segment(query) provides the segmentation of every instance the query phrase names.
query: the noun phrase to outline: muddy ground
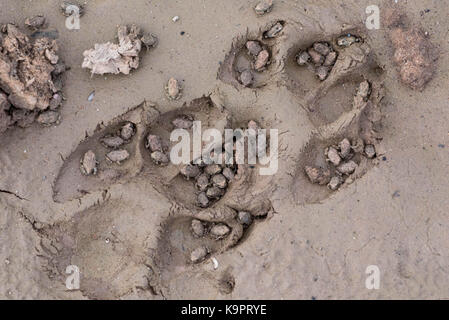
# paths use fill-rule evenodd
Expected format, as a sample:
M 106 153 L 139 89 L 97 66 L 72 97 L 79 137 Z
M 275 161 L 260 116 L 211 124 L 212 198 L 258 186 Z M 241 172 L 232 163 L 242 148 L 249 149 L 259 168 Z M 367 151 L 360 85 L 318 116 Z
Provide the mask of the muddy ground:
M 411 26 L 422 28 L 438 53 L 433 78 L 422 90 L 413 90 L 401 80 L 390 35 L 391 29 L 382 24 L 380 30 L 367 30 L 364 26 L 366 5 L 378 4 L 382 11 L 388 1 L 274 1 L 273 11 L 259 18 L 254 12 L 255 1 L 87 1 L 79 30 L 68 30 L 57 0 L 18 1 L 1 0 L 0 23 L 14 23 L 22 29 L 25 18 L 43 13 L 49 22 L 46 31 L 58 30 L 59 56 L 71 69 L 63 75 L 64 85 L 60 124 L 46 127 L 35 124 L 27 128 L 10 128 L 0 136 L 0 297 L 4 299 L 128 299 L 348 299 L 449 299 L 448 189 L 449 124 L 448 101 L 449 37 L 448 10 L 443 1 L 401 1 L 400 11 L 406 14 Z M 263 127 L 279 129 L 279 171 L 272 177 L 259 177 L 252 168 L 241 167 L 225 195 L 210 208 L 202 210 L 195 205 L 193 183 L 180 178 L 175 167 L 161 168 L 153 163 L 143 141 L 148 132 L 166 136 L 170 122 L 177 113 L 189 113 L 214 127 L 242 125 L 253 119 Z M 82 68 L 83 52 L 96 44 L 114 40 L 118 25 L 134 24 L 158 36 L 159 44 L 147 52 L 143 48 L 139 67 L 128 75 L 94 75 Z M 376 159 L 364 162 L 364 169 L 349 177 L 337 192 L 309 181 L 303 167 L 320 164 L 325 149 L 338 143 L 344 138 L 362 138 L 373 144 L 381 143 Z M 340 34 L 355 33 L 364 41 L 337 52 L 354 63 L 350 68 L 336 62 L 329 77 L 321 83 L 311 71 L 296 64 L 296 54 L 318 41 L 334 42 Z M 131 157 L 122 166 L 102 162 L 98 170 L 112 175 L 86 177 L 79 173 L 79 158 L 91 148 L 103 159 L 107 150 L 98 141 L 104 135 L 116 132 L 127 120 L 136 124 L 137 133 L 125 146 Z M 254 84 L 243 88 L 230 60 L 234 54 L 240 59 L 246 39 L 260 41 L 270 54 L 270 64 L 254 78 Z M 65 267 L 77 264 L 81 273 L 80 290 L 67 291 Z M 380 290 L 365 289 L 366 267 L 376 265 L 381 271 Z M 172 76 L 182 84 L 182 98 L 169 101 L 163 87 Z M 191 219 L 200 219 L 209 234 L 201 238 L 192 236 Z M 191 252 L 205 245 L 209 254 L 197 264 L 190 262 Z M 212 227 L 224 223 L 233 230 L 223 238 L 212 237 Z M 246 210 L 254 217 L 250 227 L 242 226 L 235 214 Z M 370 95 L 361 99 L 356 90 L 365 79 L 370 83 Z M 262 35 L 279 21 L 284 29 L 272 39 Z M 366 136 L 366 125 L 379 133 L 378 137 Z M 372 111 L 378 106 L 382 116 L 374 122 Z M 361 168 L 364 157 L 358 155 L 354 158 Z M 409 81 L 410 86 L 420 85 L 420 81 Z

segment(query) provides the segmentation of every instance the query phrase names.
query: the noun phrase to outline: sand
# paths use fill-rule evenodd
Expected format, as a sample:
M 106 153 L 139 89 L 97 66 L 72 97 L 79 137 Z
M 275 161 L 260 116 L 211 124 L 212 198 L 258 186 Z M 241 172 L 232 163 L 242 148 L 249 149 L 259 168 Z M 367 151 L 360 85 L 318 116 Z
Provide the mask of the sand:
M 364 28 L 365 10 L 371 1 L 274 1 L 273 11 L 260 17 L 252 11 L 257 2 L 192 0 L 188 2 L 132 1 L 87 1 L 79 30 L 68 30 L 57 0 L 16 2 L 1 0 L 0 23 L 15 23 L 22 29 L 26 17 L 42 14 L 47 18 L 48 30 L 58 30 L 59 56 L 71 69 L 65 73 L 60 125 L 43 127 L 36 123 L 27 128 L 10 128 L 0 136 L 0 299 L 10 299 L 448 299 L 449 245 L 445 231 L 448 225 L 449 153 L 448 104 L 449 28 L 446 8 L 442 1 L 410 1 L 399 7 L 413 25 L 425 30 L 439 53 L 432 80 L 421 91 L 411 89 L 401 81 L 393 56 L 395 51 L 386 26 L 371 31 Z M 166 135 L 173 116 L 189 112 L 215 127 L 246 125 L 252 119 L 263 127 L 279 129 L 279 170 L 274 176 L 262 177 L 250 168 L 243 169 L 219 202 L 204 210 L 196 206 L 192 196 L 194 183 L 181 179 L 175 167 L 154 165 L 143 143 L 148 132 Z M 382 153 L 336 192 L 309 182 L 303 166 L 318 163 L 323 150 L 338 143 L 343 137 L 358 138 L 361 122 L 347 120 L 367 117 L 351 107 L 358 87 L 364 79 L 385 89 L 369 97 L 370 104 L 378 103 L 382 113 L 377 152 Z M 142 51 L 139 67 L 128 75 L 94 75 L 82 68 L 83 52 L 98 43 L 114 42 L 118 25 L 134 24 L 158 37 L 158 47 Z M 297 66 L 295 55 L 318 41 L 331 41 L 348 32 L 359 35 L 364 41 L 346 49 L 363 58 L 358 72 L 345 74 L 342 65 L 334 64 L 335 74 L 320 82 L 309 69 Z M 79 172 L 79 160 L 86 150 L 93 149 L 102 160 L 107 150 L 98 140 L 104 135 L 115 132 L 127 120 L 137 125 L 137 133 L 125 147 L 131 156 L 123 165 L 100 163 L 98 176 L 86 177 Z M 247 39 L 262 41 L 270 55 L 268 66 L 255 77 L 252 87 L 242 87 L 229 59 L 234 52 L 245 66 L 244 52 L 240 51 Z M 191 231 L 192 218 L 201 219 L 207 228 L 224 223 L 233 229 L 224 239 L 196 238 Z M 81 273 L 80 290 L 67 290 L 65 269 L 69 264 L 78 266 Z M 365 288 L 367 266 L 377 265 L 381 273 L 379 290 Z M 182 97 L 169 101 L 164 87 L 172 76 L 182 85 Z M 199 264 L 190 262 L 191 250 L 206 245 L 209 253 Z M 256 216 L 249 228 L 241 227 L 235 214 L 243 210 Z M 273 38 L 263 38 L 264 33 L 279 21 L 284 28 Z M 386 1 L 379 1 L 381 12 Z

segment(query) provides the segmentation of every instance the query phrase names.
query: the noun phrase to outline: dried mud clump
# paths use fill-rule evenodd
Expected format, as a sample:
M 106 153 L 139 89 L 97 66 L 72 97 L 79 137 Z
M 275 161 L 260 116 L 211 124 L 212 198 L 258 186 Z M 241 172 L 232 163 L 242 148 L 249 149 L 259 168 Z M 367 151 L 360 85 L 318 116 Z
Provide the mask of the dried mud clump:
M 58 46 L 56 40 L 44 37 L 33 40 L 24 34 L 15 26 L 10 24 L 0 26 L 0 133 L 14 125 L 21 127 L 30 126 L 37 118 L 41 124 L 51 125 L 59 120 L 58 112 L 47 113 L 49 109 L 56 110 L 62 102 L 62 82 L 61 75 L 66 69 L 59 59 L 58 52 Z
M 306 66 L 313 71 L 320 80 L 323 81 L 327 78 L 335 63 L 337 59 L 338 55 L 336 51 L 332 47 L 329 43 L 325 42 L 315 42 L 311 47 L 304 51 L 299 52 L 296 57 L 297 64 L 301 66 Z
M 406 16 L 402 14 L 397 10 L 390 9 L 386 11 L 385 18 L 386 23 L 390 30 L 389 36 L 394 48 L 394 61 L 398 67 L 400 76 L 402 82 L 414 90 L 423 90 L 427 83 L 432 79 L 435 72 L 438 55 L 435 48 L 421 28 L 414 26 L 408 26 L 406 20 Z
M 139 55 L 143 45 L 149 48 L 157 45 L 157 38 L 151 34 L 143 34 L 137 26 L 133 25 L 128 28 L 127 26 L 119 26 L 117 32 L 118 40 L 118 44 L 109 42 L 100 44 L 95 44 L 93 49 L 86 50 L 83 54 L 84 60 L 81 67 L 90 69 L 92 74 L 109 74 L 107 73 L 117 74 L 121 73 L 125 74 L 129 74 L 132 69 L 137 69 L 139 65 L 140 61 Z

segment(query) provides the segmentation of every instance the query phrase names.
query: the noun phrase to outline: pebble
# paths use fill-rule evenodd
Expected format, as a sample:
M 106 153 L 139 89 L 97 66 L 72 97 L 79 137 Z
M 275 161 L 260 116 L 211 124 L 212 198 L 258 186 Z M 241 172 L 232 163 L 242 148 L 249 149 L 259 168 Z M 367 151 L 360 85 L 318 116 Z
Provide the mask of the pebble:
M 365 148 L 364 153 L 365 151 L 366 156 L 370 159 L 374 158 L 376 154 L 375 147 L 372 145 L 366 145 Z
M 244 211 L 240 211 L 237 218 L 239 223 L 240 223 L 245 226 L 249 226 L 252 222 L 252 215 L 248 212 Z
M 223 194 L 224 193 L 223 190 L 215 186 L 211 186 L 213 187 L 209 187 L 206 192 L 207 197 L 211 199 L 216 199 L 220 198 Z
M 339 143 L 340 155 L 343 159 L 347 158 L 349 155 L 351 151 L 351 145 L 348 139 L 346 138 Z
M 220 239 L 224 237 L 230 233 L 230 229 L 227 225 L 220 223 L 213 226 L 210 231 L 210 234 L 217 239 Z
M 164 153 L 160 151 L 153 151 L 150 156 L 153 161 L 157 164 L 166 164 L 170 161 L 169 160 L 168 156 Z
M 107 154 L 106 153 L 106 158 L 115 163 L 119 164 L 123 161 L 127 160 L 129 157 L 130 156 L 127 150 L 123 149 L 122 150 L 118 150 L 112 151 Z
M 220 173 L 222 171 L 222 167 L 220 165 L 216 164 L 210 164 L 205 167 L 204 172 L 211 176 Z
M 180 172 L 184 177 L 188 179 L 197 177 L 200 173 L 200 169 L 197 166 L 189 164 L 184 166 L 183 166 L 180 171 Z
M 252 73 L 251 70 L 244 70 L 240 75 L 240 82 L 246 87 L 248 87 L 252 85 L 254 81 L 254 78 Z
M 305 65 L 311 58 L 311 57 L 308 52 L 304 51 L 297 55 L 296 60 L 297 64 L 301 66 Z
M 344 35 L 346 36 L 342 36 L 337 39 L 337 45 L 341 47 L 348 47 L 353 44 L 357 42 L 358 42 L 356 37 L 349 35 Z
M 200 207 L 205 208 L 209 205 L 209 200 L 205 192 L 202 192 L 198 194 L 197 201 Z
M 226 167 L 227 168 L 224 168 L 222 173 L 223 175 L 224 176 L 225 176 L 228 181 L 232 181 L 234 178 L 234 173 L 230 168 Z
M 327 77 L 329 73 L 329 68 L 325 66 L 320 66 L 319 68 L 318 66 L 316 73 L 318 77 L 321 81 L 324 81 Z
M 357 167 L 358 166 L 354 161 L 350 160 L 350 161 L 344 163 L 337 167 L 338 172 L 348 175 L 353 173 Z
M 264 49 L 257 55 L 257 58 L 254 64 L 254 67 L 256 71 L 260 71 L 264 69 L 266 66 L 268 62 L 269 58 L 269 53 L 268 51 Z
M 256 56 L 262 51 L 262 47 L 260 45 L 258 41 L 253 41 L 251 40 L 246 42 L 246 47 L 251 55 Z
M 54 110 L 58 108 L 62 103 L 63 98 L 62 98 L 61 94 L 55 93 L 57 94 L 54 94 L 49 103 L 49 106 L 50 110 Z
M 38 15 L 30 18 L 26 18 L 25 23 L 26 26 L 31 29 L 38 29 L 44 26 L 44 25 L 46 21 L 45 17 L 41 15 Z
M 324 62 L 325 58 L 320 54 L 312 48 L 311 47 L 308 51 L 308 55 L 309 54 L 311 58 L 313 63 L 318 66 L 322 65 Z
M 162 140 L 159 136 L 151 134 L 150 133 L 147 137 L 146 145 L 145 146 L 152 152 L 158 151 L 161 152 L 163 151 L 162 146 Z
M 324 66 L 330 67 L 330 66 L 334 65 L 335 62 L 337 58 L 337 54 L 334 50 L 333 52 L 330 52 L 326 57 L 324 62 Z
M 263 0 L 256 5 L 254 9 L 257 15 L 263 15 L 270 12 L 272 9 L 273 5 L 273 1 L 271 0 Z
M 317 42 L 313 44 L 313 49 L 320 54 L 324 56 L 326 56 L 330 53 L 330 49 L 328 45 L 324 43 Z
M 198 237 L 202 237 L 204 235 L 205 229 L 203 224 L 200 220 L 194 219 L 193 218 L 191 225 L 192 232 L 194 236 Z
M 328 185 L 327 185 L 329 189 L 333 191 L 337 190 L 339 186 L 340 186 L 342 182 L 342 178 L 338 176 L 333 176 L 335 177 L 332 177 Z
M 172 100 L 176 100 L 180 98 L 181 96 L 181 87 L 179 83 L 176 79 L 172 77 L 172 78 L 169 79 L 167 84 L 166 87 L 166 91 L 168 98 Z
M 102 139 L 101 138 L 101 143 L 107 147 L 116 149 L 117 148 L 121 146 L 124 142 L 124 141 L 121 137 L 117 136 L 107 136 Z
M 199 191 L 206 191 L 206 190 L 209 185 L 209 179 L 208 175 L 203 173 L 198 176 L 196 182 L 196 186 Z
M 97 163 L 95 154 L 92 150 L 88 150 L 84 155 L 81 161 L 81 172 L 85 175 L 89 175 L 96 174 L 97 171 L 96 167 Z
M 226 188 L 227 185 L 227 181 L 224 175 L 222 174 L 217 174 L 213 176 L 212 176 L 211 180 L 214 186 L 218 187 L 218 188 L 222 189 Z
M 316 183 L 321 185 L 325 185 L 329 183 L 330 179 L 330 171 L 327 169 L 316 168 L 309 166 L 305 166 L 305 171 L 307 175 L 312 183 Z
M 278 22 L 265 33 L 265 37 L 268 38 L 273 38 L 277 36 L 282 30 L 283 29 L 283 25 L 279 22 Z
M 132 122 L 128 122 L 124 125 L 123 125 L 120 131 L 120 136 L 125 140 L 129 140 L 133 137 L 136 132 L 136 126 Z
M 193 263 L 198 263 L 204 260 L 208 253 L 208 249 L 206 247 L 202 246 L 201 246 L 192 251 L 191 254 L 190 258 Z
M 329 147 L 326 152 L 326 154 L 328 161 L 332 163 L 334 166 L 338 166 L 340 164 L 341 160 L 340 156 L 339 156 L 338 152 L 335 148 L 331 147 Z

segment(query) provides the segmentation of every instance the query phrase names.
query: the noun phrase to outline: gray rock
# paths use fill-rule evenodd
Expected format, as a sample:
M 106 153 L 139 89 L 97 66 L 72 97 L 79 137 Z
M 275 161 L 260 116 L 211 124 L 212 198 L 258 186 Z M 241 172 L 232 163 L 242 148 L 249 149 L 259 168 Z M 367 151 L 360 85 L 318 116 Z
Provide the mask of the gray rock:
M 327 56 L 330 52 L 330 48 L 329 47 L 326 43 L 317 42 L 313 44 L 313 49 L 317 52 L 323 56 Z
M 120 131 L 120 135 L 122 139 L 126 140 L 130 140 L 134 135 L 136 132 L 136 128 L 135 124 L 131 123 L 132 122 L 127 122 L 127 123 L 123 125 Z
M 254 41 L 250 40 L 251 41 L 247 41 L 246 46 L 246 47 L 251 55 L 256 56 L 262 51 L 262 48 L 258 41 Z
M 338 166 L 340 164 L 341 160 L 340 156 L 339 156 L 338 152 L 335 148 L 331 147 L 329 147 L 326 152 L 327 160 L 333 164 L 334 166 Z
M 339 176 L 334 176 L 330 181 L 328 185 L 327 185 L 329 189 L 334 191 L 338 189 L 342 182 L 342 178 Z
M 226 167 L 227 168 L 224 168 L 222 173 L 229 182 L 233 180 L 234 178 L 234 173 L 230 168 Z
M 258 55 L 254 64 L 254 69 L 257 71 L 261 71 L 265 68 L 268 63 L 269 59 L 269 53 L 268 51 L 264 49 Z
M 216 164 L 209 164 L 211 165 L 207 165 L 204 170 L 205 173 L 211 176 L 220 173 L 222 171 L 222 167 L 220 165 Z
M 107 136 L 101 139 L 101 143 L 105 146 L 109 148 L 113 148 L 115 149 L 123 145 L 124 141 L 121 137 L 117 136 Z
M 257 4 L 254 9 L 257 15 L 263 15 L 270 12 L 272 9 L 273 5 L 273 1 L 271 0 L 263 0 Z
M 49 110 L 51 111 L 46 111 L 42 113 L 40 113 L 36 120 L 40 124 L 48 126 L 53 124 L 58 123 L 60 116 L 59 112 Z
M 328 76 L 329 72 L 329 68 L 325 66 L 321 66 L 317 68 L 316 73 L 318 77 L 321 81 L 324 81 Z
M 252 215 L 248 212 L 244 211 L 240 211 L 237 218 L 239 223 L 245 226 L 249 226 L 252 222 Z
M 349 161 L 344 163 L 337 167 L 338 172 L 348 175 L 354 172 L 358 165 L 353 161 L 351 160 Z
M 347 158 L 350 154 L 351 150 L 351 146 L 350 141 L 346 138 L 339 143 L 340 155 L 343 159 Z
M 283 25 L 279 22 L 278 22 L 265 33 L 265 37 L 268 38 L 273 38 L 277 36 L 283 29 Z
M 313 63 L 317 66 L 319 66 L 323 64 L 325 59 L 324 56 L 323 56 L 317 52 L 312 48 L 311 47 L 308 51 L 308 53 L 310 56 Z
M 330 170 L 326 169 L 319 168 L 315 168 L 310 166 L 305 166 L 305 171 L 308 177 L 312 183 L 321 185 L 325 185 L 329 183 L 331 177 L 330 176 Z
M 215 186 L 214 186 L 207 188 L 206 194 L 209 199 L 217 199 L 221 197 L 224 193 L 223 190 Z
M 196 263 L 198 263 L 204 260 L 206 257 L 208 253 L 208 249 L 206 248 L 207 247 L 201 246 L 192 251 L 190 256 L 191 262 Z
M 254 81 L 254 78 L 252 73 L 251 70 L 244 70 L 240 75 L 240 82 L 246 87 L 248 87 L 252 85 Z
M 193 235 L 197 237 L 201 237 L 204 235 L 205 231 L 204 225 L 203 224 L 200 220 L 194 219 L 193 219 L 191 223 L 191 227 Z
M 302 66 L 306 64 L 311 58 L 308 52 L 304 51 L 304 52 L 299 53 L 296 58 L 296 61 L 298 65 Z
M 97 165 L 96 156 L 94 152 L 90 150 L 88 150 L 83 156 L 81 160 L 81 164 L 80 169 L 83 175 L 89 175 L 96 174 L 97 170 L 96 165 Z
M 56 110 L 62 103 L 63 98 L 62 98 L 61 94 L 56 93 L 56 94 L 52 95 L 54 96 L 50 99 L 49 106 L 50 110 Z
M 188 179 L 197 177 L 200 173 L 200 170 L 198 166 L 189 164 L 184 166 L 183 166 L 180 171 L 180 172 L 184 177 Z
M 159 151 L 154 151 L 156 152 L 152 152 L 150 156 L 151 156 L 151 158 L 156 164 L 160 165 L 164 165 L 168 163 L 169 161 L 169 160 L 168 156 L 164 153 Z
M 220 223 L 213 226 L 210 231 L 210 234 L 217 239 L 220 239 L 225 237 L 230 233 L 230 229 L 227 225 Z
M 124 161 L 128 159 L 130 155 L 129 154 L 127 150 L 123 149 L 119 150 L 116 150 L 112 151 L 107 154 L 106 153 L 106 158 L 113 162 L 119 164 Z
M 198 205 L 203 208 L 209 207 L 208 206 L 210 201 L 209 200 L 205 192 L 202 192 L 198 195 L 197 199 Z
M 375 147 L 372 145 L 366 145 L 364 150 L 367 157 L 371 159 L 375 157 L 376 153 Z
M 217 174 L 213 176 L 212 176 L 211 180 L 214 186 L 219 187 L 217 188 L 223 189 L 227 187 L 227 181 L 224 175 L 222 174 Z
M 162 139 L 158 136 L 157 135 L 149 134 L 146 139 L 147 140 L 145 146 L 147 148 L 152 152 L 158 151 L 161 152 L 163 151 L 162 143 Z
M 209 185 L 209 179 L 208 175 L 203 173 L 198 176 L 196 182 L 196 186 L 199 191 L 206 191 L 206 190 Z
M 330 52 L 326 57 L 324 62 L 324 66 L 330 67 L 330 66 L 334 65 L 337 58 L 337 54 L 334 50 L 333 52 Z

